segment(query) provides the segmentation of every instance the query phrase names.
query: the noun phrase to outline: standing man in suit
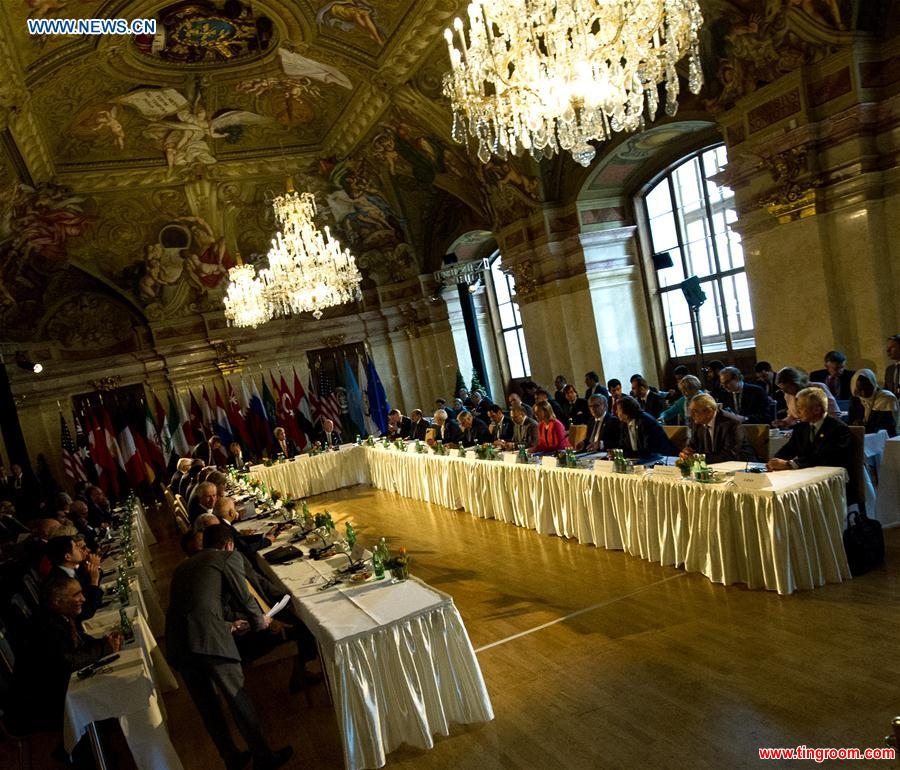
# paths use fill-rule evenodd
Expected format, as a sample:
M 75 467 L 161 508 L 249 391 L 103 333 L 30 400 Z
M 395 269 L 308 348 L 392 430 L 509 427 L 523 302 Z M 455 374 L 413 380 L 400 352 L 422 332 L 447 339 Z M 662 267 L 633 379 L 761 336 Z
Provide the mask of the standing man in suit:
M 277 427 L 274 431 L 274 436 L 276 444 L 276 453 L 282 453 L 286 459 L 290 459 L 299 454 L 299 450 L 295 442 L 291 438 L 286 435 L 286 430 L 282 427 Z
M 197 459 L 201 459 L 206 466 L 220 466 L 224 467 L 227 463 L 227 456 L 222 446 L 221 439 L 217 436 L 213 435 L 209 439 L 194 446 L 191 452 L 191 457 Z
M 608 413 L 608 401 L 606 397 L 596 393 L 588 400 L 591 418 L 588 424 L 588 429 L 583 445 L 577 447 L 578 451 L 591 453 L 620 447 L 620 434 L 622 426 L 618 418 Z
M 179 672 L 226 767 L 230 770 L 244 768 L 252 756 L 255 770 L 281 767 L 290 757 L 293 750 L 289 745 L 273 753 L 262 731 L 256 710 L 245 689 L 240 655 L 233 635 L 267 628 L 270 622 L 250 596 L 241 555 L 235 552 L 233 539 L 224 531 L 221 550 L 206 548 L 190 557 L 176 568 L 171 581 L 170 603 L 166 618 L 167 657 Z M 249 748 L 249 754 L 240 752 L 234 742 L 222 709 L 218 693 L 224 698 L 238 728 Z M 225 618 L 227 606 L 247 619 L 230 621 Z M 214 538 L 209 532 L 224 524 L 205 530 L 204 543 Z
M 811 372 L 809 378 L 811 382 L 817 382 L 825 384 L 836 400 L 848 400 L 852 399 L 851 380 L 854 371 L 845 369 L 846 356 L 842 351 L 832 350 L 826 353 L 824 358 L 825 368 Z
M 411 425 L 409 438 L 415 440 L 424 441 L 426 437 L 426 431 L 431 425 L 424 417 L 422 409 L 413 409 L 410 414 L 410 421 Z
M 397 409 L 391 409 L 388 414 L 388 436 L 393 439 L 397 438 L 406 439 L 410 438 L 412 431 L 412 422 L 410 418 L 405 416 Z
M 852 465 L 852 441 L 849 429 L 842 421 L 827 414 L 828 400 L 826 393 L 821 388 L 807 387 L 797 393 L 795 403 L 801 421 L 794 425 L 790 439 L 767 464 L 767 470 L 774 471 L 821 466 L 843 467 L 850 472 Z M 847 490 L 847 503 L 860 502 L 851 472 Z
M 704 453 L 709 463 L 755 459 L 744 432 L 742 420 L 738 416 L 719 409 L 715 399 L 707 394 L 698 394 L 692 398 L 689 407 L 690 414 L 694 427 L 689 440 L 680 456 L 688 459 L 695 453 Z
M 723 408 L 730 410 L 734 415 L 738 416 L 741 422 L 748 422 L 752 424 L 767 424 L 774 419 L 769 399 L 762 387 L 749 383 L 745 383 L 741 371 L 735 367 L 729 366 L 722 369 L 719 374 L 720 383 L 722 388 L 721 401 Z
M 896 334 L 888 338 L 886 354 L 892 362 L 886 367 L 884 381 L 884 388 L 890 391 L 900 399 L 900 334 Z

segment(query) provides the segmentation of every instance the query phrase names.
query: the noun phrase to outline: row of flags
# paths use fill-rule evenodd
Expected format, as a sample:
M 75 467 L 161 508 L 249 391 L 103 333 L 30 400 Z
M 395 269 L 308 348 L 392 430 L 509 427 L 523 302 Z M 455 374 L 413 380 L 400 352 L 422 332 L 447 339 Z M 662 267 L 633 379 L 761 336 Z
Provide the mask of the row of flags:
M 260 374 L 259 385 L 253 376 L 242 376 L 239 383 L 226 382 L 222 390 L 214 383 L 180 393 L 170 390 L 162 400 L 154 391 L 143 399 L 143 416 L 111 414 L 108 405 L 84 405 L 72 414 L 77 434 L 74 438 L 60 409 L 60 440 L 64 472 L 73 482 L 88 481 L 98 484 L 111 498 L 118 498 L 127 484 L 133 489 L 172 469 L 178 458 L 188 456 L 197 445 L 205 442 L 213 435 L 219 436 L 225 450 L 236 440 L 246 454 L 273 456 L 276 450 L 274 429 L 281 426 L 301 451 L 316 441 L 324 420 L 330 419 L 348 442 L 356 435 L 380 435 L 386 432 L 388 407 L 384 388 L 372 361 L 359 356 L 355 373 L 346 357 L 340 374 L 343 382 L 336 382 L 319 363 L 305 390 L 295 369 L 290 384 L 283 373 Z

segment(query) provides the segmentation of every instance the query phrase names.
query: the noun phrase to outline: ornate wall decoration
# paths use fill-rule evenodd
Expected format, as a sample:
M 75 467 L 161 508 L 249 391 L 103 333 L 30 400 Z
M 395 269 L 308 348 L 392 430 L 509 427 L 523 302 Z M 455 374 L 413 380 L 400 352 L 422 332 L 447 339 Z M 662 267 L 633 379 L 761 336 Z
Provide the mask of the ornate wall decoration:
M 703 7 L 707 22 L 701 30 L 705 87 L 705 107 L 714 114 L 731 108 L 739 98 L 806 64 L 820 60 L 838 46 L 850 44 L 853 35 L 845 30 L 853 12 L 850 0 L 735 0 L 731 2 L 711 0 Z
M 316 20 L 320 26 L 335 28 L 346 34 L 365 35 L 380 48 L 384 46 L 386 33 L 384 29 L 379 23 L 379 13 L 377 9 L 364 0 L 331 0 L 320 7 L 317 13 Z
M 232 342 L 227 342 L 217 343 L 214 346 L 216 358 L 215 365 L 224 375 L 228 375 L 240 372 L 247 360 L 249 356 L 237 352 L 236 345 Z
M 523 261 L 502 267 L 503 271 L 509 273 L 514 278 L 515 284 L 515 295 L 518 302 L 527 302 L 537 298 L 539 289 L 533 263 L 529 260 L 523 260 Z
M 69 295 L 68 299 L 54 307 L 45 324 L 43 332 L 45 337 L 60 344 L 64 348 L 71 351 L 81 351 L 102 350 L 116 347 L 132 338 L 132 314 L 124 309 L 122 303 L 96 292 Z
M 121 376 L 108 376 L 101 378 L 92 380 L 90 384 L 95 391 L 110 391 L 115 390 L 120 386 L 121 380 Z
M 189 3 L 178 3 L 164 8 L 157 13 L 157 34 L 135 36 L 134 45 L 144 57 L 180 64 L 206 64 L 241 61 L 264 53 L 271 45 L 274 30 L 271 18 L 253 15 L 250 5 L 236 0 L 215 4 L 206 0 L 193 0 Z
M 773 179 L 778 185 L 770 194 L 761 199 L 761 203 L 765 205 L 767 212 L 777 217 L 780 224 L 816 214 L 816 189 L 822 185 L 822 179 L 818 177 L 811 177 L 806 173 L 806 148 L 801 146 L 763 159 L 758 167 L 768 169 Z
M 394 327 L 393 331 L 402 331 L 408 339 L 419 338 L 422 330 L 429 327 L 430 321 L 427 315 L 422 315 L 415 306 L 410 305 L 399 309 L 403 322 Z

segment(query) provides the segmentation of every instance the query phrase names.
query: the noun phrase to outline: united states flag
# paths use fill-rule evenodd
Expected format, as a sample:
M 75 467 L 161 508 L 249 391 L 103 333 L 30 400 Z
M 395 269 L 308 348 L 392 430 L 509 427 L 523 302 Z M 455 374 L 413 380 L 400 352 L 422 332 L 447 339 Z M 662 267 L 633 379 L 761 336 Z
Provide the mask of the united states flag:
M 322 419 L 331 419 L 334 423 L 336 430 L 340 432 L 343 428 L 340 418 L 341 412 L 340 406 L 337 395 L 334 389 L 334 385 L 332 380 L 322 368 L 319 374 L 319 387 L 318 392 L 319 402 L 319 406 Z
M 88 480 L 82 463 L 81 458 L 78 454 L 70 432 L 68 426 L 62 413 L 60 411 L 60 440 L 62 451 L 63 465 L 65 474 L 75 482 Z

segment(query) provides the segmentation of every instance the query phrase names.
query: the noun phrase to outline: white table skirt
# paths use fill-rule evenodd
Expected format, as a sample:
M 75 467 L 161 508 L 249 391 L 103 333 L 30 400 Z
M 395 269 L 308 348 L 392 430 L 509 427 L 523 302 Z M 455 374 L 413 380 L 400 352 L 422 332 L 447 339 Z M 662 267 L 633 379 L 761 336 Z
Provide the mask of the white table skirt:
M 450 722 L 469 723 L 493 719 L 491 703 L 468 634 L 451 597 L 413 578 L 399 583 L 389 579 L 319 590 L 336 567 L 345 566 L 345 557 L 333 557 L 326 562 L 306 559 L 283 565 L 263 565 L 291 593 L 295 610 L 316 637 L 332 690 L 348 770 L 383 767 L 387 754 L 405 743 L 424 749 L 432 748 L 435 734 L 448 735 Z
M 276 489 L 293 498 L 309 497 L 361 483 L 368 483 L 369 479 L 364 452 L 359 447 L 348 446 L 336 451 L 325 452 L 317 456 L 301 455 L 288 462 L 276 463 L 268 467 L 263 465 L 253 466 L 251 470 L 255 477 L 264 482 L 270 490 Z
M 739 490 L 731 485 L 702 485 L 660 475 L 598 474 L 575 469 L 559 469 L 398 451 L 356 446 L 335 455 L 352 466 L 352 478 L 366 477 L 376 488 L 536 530 L 540 533 L 574 538 L 583 543 L 623 551 L 647 560 L 702 573 L 715 583 L 740 583 L 785 593 L 850 578 L 842 543 L 845 502 L 844 472 L 840 469 L 815 468 L 769 474 L 774 488 L 758 492 Z
M 63 739 L 65 749 L 70 753 L 91 723 L 110 718 L 118 719 L 136 764 L 139 770 L 184 770 L 166 731 L 163 707 L 145 659 L 143 650 L 138 647 L 120 651 L 120 659 L 112 663 L 113 670 L 81 681 L 73 676 L 66 697 Z

